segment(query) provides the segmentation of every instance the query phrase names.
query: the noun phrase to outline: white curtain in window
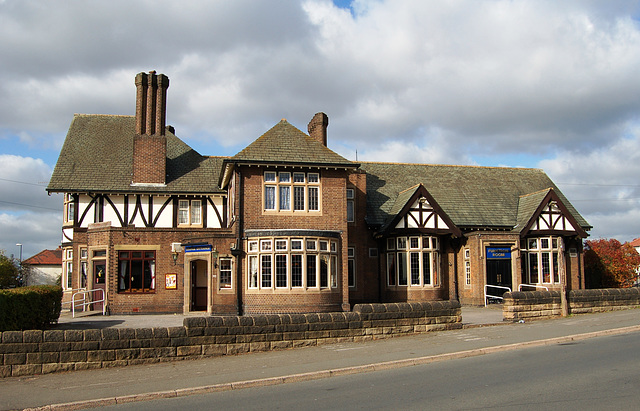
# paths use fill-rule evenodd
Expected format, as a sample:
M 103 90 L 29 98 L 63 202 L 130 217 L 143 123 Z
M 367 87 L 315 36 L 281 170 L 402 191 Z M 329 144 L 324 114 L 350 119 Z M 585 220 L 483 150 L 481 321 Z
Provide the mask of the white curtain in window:
M 289 210 L 290 208 L 290 187 L 286 186 L 284 187 L 280 187 L 280 209 L 283 210 Z
M 123 290 L 127 289 L 127 285 L 125 283 L 125 278 L 127 274 L 128 262 L 129 261 L 121 261 L 120 264 L 120 276 L 119 274 L 120 281 L 119 290 Z
M 275 209 L 275 187 L 271 186 L 267 186 L 266 188 L 265 186 L 265 209 Z
M 155 289 L 155 261 L 150 261 L 150 267 L 151 279 L 151 283 L 150 287 L 151 289 Z

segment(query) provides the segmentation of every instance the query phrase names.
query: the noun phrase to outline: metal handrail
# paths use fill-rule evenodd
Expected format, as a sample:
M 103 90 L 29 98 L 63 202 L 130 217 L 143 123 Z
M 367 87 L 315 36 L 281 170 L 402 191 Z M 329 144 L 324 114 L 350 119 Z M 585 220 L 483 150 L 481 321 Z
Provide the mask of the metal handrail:
M 511 288 L 509 287 L 486 284 L 485 283 L 484 292 L 484 304 L 486 308 L 487 302 L 487 297 L 503 300 L 503 297 L 494 295 L 487 294 L 487 288 L 489 287 L 503 289 L 507 290 L 507 292 L 511 292 Z
M 86 287 L 81 287 L 83 288 L 72 289 L 62 290 L 66 293 L 72 292 L 72 295 L 77 292 L 84 291 L 86 291 Z M 71 300 L 67 301 L 62 302 L 62 308 L 65 308 L 65 305 L 69 305 L 69 308 L 67 309 L 71 310 Z
M 104 289 L 95 289 L 91 290 L 80 291 L 73 294 L 71 302 L 72 318 L 75 318 L 76 296 L 81 295 L 82 300 L 77 301 L 81 307 L 83 312 L 85 311 L 84 308 L 89 305 L 102 302 L 102 314 L 105 315 L 106 309 L 105 299 L 104 294 Z M 90 297 L 87 303 L 87 294 L 91 297 L 93 292 L 98 291 L 102 294 L 101 299 L 94 300 Z
M 530 287 L 539 288 L 543 289 L 547 291 L 549 290 L 548 287 L 544 286 L 542 286 L 531 284 L 520 284 L 519 287 L 519 291 L 522 291 L 522 287 Z

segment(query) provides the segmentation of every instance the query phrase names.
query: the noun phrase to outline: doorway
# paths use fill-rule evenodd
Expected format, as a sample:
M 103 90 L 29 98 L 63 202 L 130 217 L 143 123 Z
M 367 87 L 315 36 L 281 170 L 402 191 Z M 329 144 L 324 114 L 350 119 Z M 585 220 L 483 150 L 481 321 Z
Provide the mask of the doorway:
M 208 279 L 207 260 L 195 260 L 190 262 L 191 280 L 191 296 L 190 311 L 207 311 Z
M 98 260 L 93 262 L 93 290 L 91 297 L 92 301 L 96 301 L 105 300 L 106 286 L 106 260 Z M 92 310 L 103 310 L 103 306 L 104 302 L 100 302 L 92 304 Z M 94 291 L 96 290 L 103 290 L 101 291 Z
M 512 270 L 511 251 L 510 247 L 486 247 L 486 295 L 501 300 L 503 294 L 512 289 Z

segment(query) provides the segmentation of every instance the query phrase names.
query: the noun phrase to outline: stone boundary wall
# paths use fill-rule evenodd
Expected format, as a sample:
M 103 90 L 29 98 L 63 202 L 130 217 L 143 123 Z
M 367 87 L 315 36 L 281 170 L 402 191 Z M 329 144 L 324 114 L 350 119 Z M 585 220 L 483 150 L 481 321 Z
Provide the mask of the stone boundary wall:
M 356 304 L 352 312 L 231 316 L 187 317 L 182 327 L 165 327 L 134 329 L 113 328 L 82 330 L 47 330 L 7 331 L 0 333 L 0 377 L 19 376 L 76 370 L 123 366 L 193 358 L 198 358 L 344 342 L 358 342 L 431 331 L 462 328 L 460 304 L 456 301 L 418 303 Z
M 538 319 L 562 316 L 561 301 L 561 295 L 559 291 L 523 291 L 521 292 L 508 292 L 503 295 L 503 321 L 516 321 L 526 319 Z M 622 309 L 634 308 L 640 306 L 640 288 L 627 288 L 625 289 L 603 289 L 573 290 L 568 292 L 569 311 L 571 314 L 601 312 Z

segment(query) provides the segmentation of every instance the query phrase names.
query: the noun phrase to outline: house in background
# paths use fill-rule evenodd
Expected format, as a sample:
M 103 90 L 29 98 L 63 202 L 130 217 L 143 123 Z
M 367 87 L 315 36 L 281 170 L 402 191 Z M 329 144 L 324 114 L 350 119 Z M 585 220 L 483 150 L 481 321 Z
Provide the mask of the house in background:
M 24 286 L 39 285 L 55 285 L 62 275 L 62 248 L 53 250 L 44 250 L 33 256 L 22 261 L 22 268 L 28 270 L 24 278 Z
M 283 119 L 233 157 L 203 156 L 188 146 L 165 121 L 168 77 L 153 72 L 136 75 L 136 116 L 75 115 L 47 190 L 64 193 L 62 284 L 68 296 L 73 288 L 103 289 L 110 313 L 202 311 L 227 314 L 325 312 L 349 310 L 354 303 L 459 300 L 464 304 L 483 305 L 487 286 L 502 293 L 506 289 L 560 289 L 564 282 L 569 290 L 584 288 L 582 240 L 591 228 L 543 171 L 537 169 L 359 162 L 347 160 L 327 147 L 328 116 L 319 112 L 309 121 L 306 134 Z

